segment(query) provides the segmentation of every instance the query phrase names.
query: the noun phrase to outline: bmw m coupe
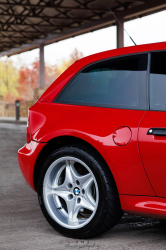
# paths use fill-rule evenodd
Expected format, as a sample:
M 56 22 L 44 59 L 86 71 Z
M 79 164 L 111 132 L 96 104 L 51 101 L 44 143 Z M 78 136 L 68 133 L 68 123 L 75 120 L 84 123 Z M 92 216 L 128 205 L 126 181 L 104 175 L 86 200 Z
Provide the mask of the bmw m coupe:
M 39 203 L 44 216 L 53 228 L 65 236 L 76 238 L 89 238 L 105 232 L 117 224 L 124 212 L 131 214 L 166 219 L 166 79 L 166 42 L 162 43 L 142 45 L 112 50 L 92 55 L 78 60 L 61 75 L 53 83 L 29 110 L 27 129 L 27 142 L 24 147 L 19 150 L 18 157 L 20 168 L 27 182 L 38 194 Z

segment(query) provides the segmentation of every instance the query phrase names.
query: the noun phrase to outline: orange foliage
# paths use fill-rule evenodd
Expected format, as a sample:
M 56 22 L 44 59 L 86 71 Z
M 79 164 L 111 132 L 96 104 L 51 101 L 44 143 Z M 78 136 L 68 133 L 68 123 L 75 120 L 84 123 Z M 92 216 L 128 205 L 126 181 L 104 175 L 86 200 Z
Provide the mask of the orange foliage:
M 19 70 L 19 77 L 18 81 L 19 87 L 18 85 L 17 90 L 19 94 L 19 99 L 23 101 L 24 100 L 32 100 L 34 95 L 34 89 L 38 87 L 39 71 L 39 62 L 37 58 L 30 66 L 31 67 L 21 67 Z M 73 53 L 70 56 L 69 60 L 63 60 L 61 64 L 62 65 L 52 65 L 54 66 L 46 65 L 45 68 L 45 77 L 46 89 L 62 72 L 77 60 L 84 56 L 83 55 L 83 54 L 76 49 L 75 49 Z
M 19 70 L 19 77 L 18 81 L 19 85 L 17 88 L 17 89 L 19 93 L 19 98 L 23 100 L 31 100 L 33 99 L 34 89 L 36 88 L 38 84 L 39 70 L 39 62 L 36 58 L 36 61 L 32 63 L 31 68 L 27 67 L 21 67 Z

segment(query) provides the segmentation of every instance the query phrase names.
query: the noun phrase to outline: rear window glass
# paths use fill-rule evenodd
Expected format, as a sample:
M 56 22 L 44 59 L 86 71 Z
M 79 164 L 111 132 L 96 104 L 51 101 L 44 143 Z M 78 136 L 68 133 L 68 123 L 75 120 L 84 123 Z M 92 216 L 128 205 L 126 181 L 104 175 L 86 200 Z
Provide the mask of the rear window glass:
M 162 110 L 166 111 L 166 53 L 165 51 L 163 52 L 155 52 L 151 54 L 151 60 L 150 79 L 150 109 L 153 110 Z
M 64 89 L 56 99 L 55 102 L 60 103 L 79 105 L 97 106 L 104 107 L 115 107 L 119 108 L 140 109 L 145 109 L 146 105 L 146 87 L 147 53 L 142 55 L 130 56 L 126 56 L 122 58 L 118 58 L 104 61 L 94 64 L 88 67 L 78 74 Z

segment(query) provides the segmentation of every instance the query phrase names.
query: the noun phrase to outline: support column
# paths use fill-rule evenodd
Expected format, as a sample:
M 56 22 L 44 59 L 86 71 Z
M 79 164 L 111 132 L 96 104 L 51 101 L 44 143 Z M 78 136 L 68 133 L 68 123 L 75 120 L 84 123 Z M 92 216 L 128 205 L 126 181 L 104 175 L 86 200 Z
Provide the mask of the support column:
M 117 48 L 125 47 L 124 46 L 124 32 L 122 27 L 124 24 L 124 19 L 123 18 L 119 18 L 119 20 L 122 25 L 122 26 L 118 23 L 120 22 L 116 22 L 117 28 Z
M 44 44 L 40 44 L 39 47 L 39 88 L 44 89 L 45 85 L 45 70 L 44 55 Z

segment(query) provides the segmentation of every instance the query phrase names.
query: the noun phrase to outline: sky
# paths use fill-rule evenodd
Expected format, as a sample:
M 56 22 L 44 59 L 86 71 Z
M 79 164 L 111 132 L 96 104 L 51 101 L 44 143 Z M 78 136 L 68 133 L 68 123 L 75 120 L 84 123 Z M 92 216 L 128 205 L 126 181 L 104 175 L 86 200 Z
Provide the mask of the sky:
M 70 55 L 76 47 L 85 56 L 99 52 L 117 48 L 116 47 L 116 25 L 111 27 L 92 32 L 72 38 L 67 39 L 50 45 L 45 46 L 44 57 L 45 55 L 45 63 L 54 65 L 60 63 L 64 59 L 68 59 Z M 142 44 L 158 42 L 166 41 L 166 11 L 162 11 L 145 17 L 140 18 L 130 21 L 124 23 L 124 27 L 136 43 L 137 45 Z M 39 49 L 34 49 L 34 50 L 22 53 L 18 55 L 11 56 L 10 58 L 14 63 L 15 65 L 19 67 L 24 65 L 29 66 L 35 59 L 39 57 Z M 132 46 L 133 44 L 125 32 L 124 37 L 124 46 Z

